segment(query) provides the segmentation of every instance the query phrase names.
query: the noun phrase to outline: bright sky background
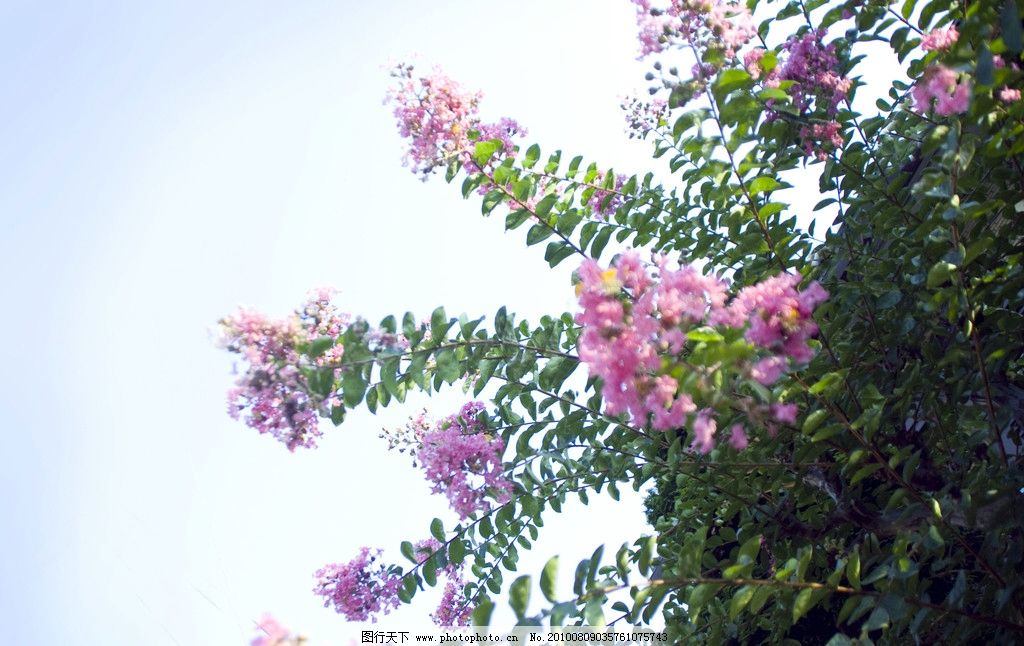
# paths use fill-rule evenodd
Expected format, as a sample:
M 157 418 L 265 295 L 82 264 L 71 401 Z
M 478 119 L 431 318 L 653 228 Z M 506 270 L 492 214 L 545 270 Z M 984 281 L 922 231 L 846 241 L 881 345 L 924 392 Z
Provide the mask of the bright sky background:
M 320 449 L 294 454 L 225 415 L 231 360 L 208 335 L 214 321 L 243 303 L 282 317 L 314 286 L 336 285 L 342 308 L 373 320 L 410 309 L 425 317 L 439 303 L 452 314 L 491 315 L 501 304 L 528 317 L 574 309 L 567 271 L 551 272 L 542 258 L 543 246 L 525 248 L 521 232 L 503 236 L 503 218 L 482 219 L 477 205 L 439 179 L 423 184 L 399 164 L 402 148 L 384 98 L 388 63 L 416 52 L 467 86 L 485 90 L 484 117 L 516 117 L 548 154 L 557 147 L 627 172 L 649 170 L 649 144 L 626 140 L 620 96 L 644 89 L 646 64 L 635 62 L 633 8 L 624 0 L 314 2 L 38 3 L 9 0 L 0 5 L 0 193 L 2 294 L 0 404 L 5 419 L 0 484 L 0 608 L 7 644 L 245 644 L 253 635 L 253 621 L 266 609 L 319 644 L 341 644 L 357 633 L 311 594 L 313 570 L 329 561 L 348 561 L 361 545 L 380 546 L 396 561 L 400 540 L 424 538 L 431 517 L 455 518 L 403 456 L 387 453 L 378 432 L 427 405 L 436 416 L 451 413 L 466 398 L 457 390 L 433 400 L 415 399 L 376 418 L 361 411 L 325 434 Z M 610 550 L 645 531 L 638 497 L 619 504 L 599 503 L 548 520 L 541 541 L 519 571 L 536 574 L 549 555 L 562 554 L 565 587 L 576 562 L 604 541 Z M 379 625 L 390 630 L 422 624 L 436 597 L 428 594 Z

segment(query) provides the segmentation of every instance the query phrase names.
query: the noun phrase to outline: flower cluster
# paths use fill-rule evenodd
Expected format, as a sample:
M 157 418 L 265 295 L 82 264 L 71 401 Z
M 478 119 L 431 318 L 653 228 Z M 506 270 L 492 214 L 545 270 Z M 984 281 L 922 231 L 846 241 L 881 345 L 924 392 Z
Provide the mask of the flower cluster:
M 397 429 L 383 429 L 379 437 L 388 441 L 388 450 L 396 450 L 400 453 L 407 453 L 414 458 L 414 467 L 417 451 L 423 446 L 423 437 L 432 430 L 432 422 L 428 420 L 426 410 L 422 410 L 416 416 L 411 416 L 405 425 Z
M 752 347 L 751 358 L 736 367 L 737 373 L 766 384 L 774 383 L 792 362 L 807 362 L 814 354 L 806 341 L 818 331 L 811 317 L 815 306 L 828 296 L 816 282 L 803 291 L 796 291 L 801 278 L 796 274 L 782 274 L 741 290 L 730 301 L 727 284 L 717 277 L 704 275 L 691 265 L 673 269 L 666 258 L 659 258 L 655 272 L 634 251 L 619 256 L 613 267 L 606 270 L 588 259 L 578 271 L 577 295 L 582 309 L 576 320 L 584 328 L 579 343 L 579 357 L 601 381 L 606 411 L 613 415 L 628 413 L 636 424 L 662 430 L 684 427 L 691 415 L 695 449 L 705 453 L 711 449 L 717 426 L 711 408 L 698 409 L 695 397 L 708 388 L 708 369 L 687 365 L 682 356 L 689 332 L 707 326 L 741 330 Z M 732 428 L 733 447 L 746 447 L 747 440 L 743 428 Z M 690 391 L 682 384 L 687 372 L 696 373 L 698 386 Z M 790 408 L 780 408 L 768 416 L 780 421 L 788 420 Z
M 431 492 L 445 494 L 453 510 L 464 520 L 475 512 L 489 509 L 488 495 L 502 504 L 508 501 L 512 488 L 511 482 L 505 477 L 502 456 L 505 447 L 502 439 L 492 435 L 486 424 L 478 419 L 485 409 L 481 402 L 468 402 L 457 414 L 444 418 L 431 426 L 423 414 L 413 418 L 403 429 L 381 434 L 389 441 L 389 449 L 398 448 L 400 452 L 409 452 L 424 471 L 427 480 L 433 485 Z
M 839 72 L 839 63 L 835 49 L 835 43 L 824 44 L 825 30 L 818 30 L 791 37 L 782 45 L 783 61 L 775 68 L 766 72 L 762 70 L 760 64 L 763 54 L 748 53 L 744 60 L 745 66 L 754 78 L 764 77 L 764 84 L 769 87 L 779 87 L 783 81 L 791 81 L 786 91 L 791 97 L 796 108 L 805 116 L 813 115 L 823 121 L 802 127 L 800 137 L 806 155 L 824 159 L 827 151 L 842 145 L 842 138 L 839 125 L 835 119 L 841 102 L 845 101 L 853 82 Z M 772 120 L 777 114 L 770 110 L 767 117 Z
M 347 314 L 339 312 L 332 302 L 334 289 L 318 289 L 311 292 L 303 305 L 287 318 L 276 320 L 254 310 L 243 308 L 219 321 L 221 345 L 229 351 L 240 355 L 248 365 L 228 394 L 229 414 L 238 420 L 244 413 L 246 424 L 259 432 L 272 435 L 293 451 L 298 447 L 313 448 L 320 433 L 317 417 L 330 415 L 332 408 L 343 405 L 334 389 L 326 396 L 318 395 L 310 388 L 309 375 L 315 372 L 326 372 L 326 378 L 333 380 L 338 376 L 346 347 L 336 340 L 349 329 L 352 322 Z M 373 352 L 394 352 L 409 345 L 402 336 L 369 329 L 363 339 Z M 324 342 L 328 345 L 313 355 L 310 351 L 312 346 Z M 366 323 L 360 322 L 360 330 Z
M 398 83 L 388 93 L 386 101 L 394 105 L 394 112 L 401 136 L 410 140 L 410 146 L 402 162 L 412 167 L 413 172 L 423 174 L 424 179 L 437 168 L 457 159 L 473 167 L 471 131 L 475 131 L 474 139 L 481 141 L 499 139 L 503 144 L 499 154 L 510 155 L 516 150 L 512 137 L 525 134 L 525 130 L 513 119 L 503 118 L 495 123 L 483 123 L 478 116 L 479 103 L 482 96 L 481 92 L 468 92 L 436 67 L 430 75 L 417 78 L 413 75 L 413 66 L 409 64 L 398 64 L 391 73 Z
M 829 294 L 816 282 L 812 282 L 804 291 L 797 291 L 802 276 L 794 273 L 786 273 L 769 278 L 759 283 L 741 289 L 720 316 L 718 321 L 738 328 L 747 323 L 746 337 L 753 345 L 778 353 L 769 360 L 788 358 L 801 363 L 809 362 L 814 353 L 806 341 L 816 334 L 818 329 L 811 317 L 817 305 L 826 300 Z M 774 380 L 764 379 L 762 383 L 771 384 Z
M 625 200 L 621 190 L 627 178 L 622 174 L 617 174 L 614 179 L 614 184 L 610 190 L 595 189 L 586 203 L 595 217 L 604 220 L 614 215 L 617 209 L 622 206 Z M 608 173 L 601 172 L 591 183 L 596 186 L 604 186 Z
M 290 631 L 279 623 L 274 617 L 269 614 L 265 613 L 259 622 L 257 622 L 257 629 L 260 634 L 251 641 L 251 646 L 299 646 L 305 643 L 305 638 L 300 636 L 292 636 Z
M 284 320 L 273 320 L 256 311 L 242 308 L 235 314 L 221 320 L 222 345 L 232 352 L 240 354 L 249 365 L 228 394 L 229 412 L 236 420 L 246 410 L 246 424 L 262 433 L 269 433 L 293 451 L 297 447 L 312 447 L 320 433 L 317 424 L 319 406 L 325 404 L 310 393 L 306 377 L 300 366 L 310 364 L 303 356 L 301 346 L 322 336 L 337 336 L 347 323 L 346 318 L 333 310 L 317 293 L 294 315 Z M 338 344 L 316 360 L 322 363 L 326 361 L 340 361 L 345 349 Z
M 1000 100 L 1006 103 L 1012 103 L 1021 100 L 1021 90 L 1016 88 L 1004 87 L 998 93 Z
M 332 606 L 349 621 L 376 621 L 376 614 L 386 614 L 400 605 L 398 595 L 402 577 L 395 569 L 376 562 L 381 552 L 371 553 L 369 548 L 363 547 L 354 559 L 344 564 L 329 564 L 316 572 L 317 584 L 314 588 L 315 594 L 324 597 L 324 607 Z
M 627 125 L 626 131 L 630 138 L 643 138 L 652 130 L 658 127 L 662 120 L 666 118 L 668 110 L 667 102 L 663 99 L 653 99 L 647 102 L 635 97 L 624 98 L 620 107 L 625 113 L 625 118 Z
M 633 0 L 636 9 L 642 58 L 650 54 L 662 51 L 669 45 L 676 43 L 690 45 L 702 52 L 710 48 L 722 49 L 726 57 L 733 57 L 736 51 L 757 34 L 749 9 L 744 3 L 731 0 L 671 0 L 668 6 L 660 7 L 652 6 L 651 0 Z
M 436 610 L 431 616 L 436 625 L 445 627 L 458 626 L 467 626 L 472 613 L 472 609 L 464 593 L 465 582 L 462 575 L 462 568 L 450 563 L 442 570 L 447 579 L 441 600 Z M 422 564 L 433 554 L 442 549 L 443 545 L 433 537 L 415 543 L 414 552 L 418 563 Z
M 954 27 L 944 28 L 940 28 L 933 30 L 922 37 L 921 44 L 922 49 L 926 51 L 943 51 L 955 44 L 959 37 L 959 31 Z
M 934 99 L 934 109 L 937 114 L 944 116 L 966 112 L 971 94 L 971 83 L 969 77 L 965 75 L 959 79 L 956 71 L 942 64 L 934 64 L 925 69 L 911 91 L 915 104 L 914 109 L 922 114 L 927 113 L 931 107 Z
M 469 625 L 473 609 L 465 594 L 465 583 L 460 573 L 456 573 L 448 577 L 438 606 L 435 612 L 430 615 L 436 625 L 447 627 Z

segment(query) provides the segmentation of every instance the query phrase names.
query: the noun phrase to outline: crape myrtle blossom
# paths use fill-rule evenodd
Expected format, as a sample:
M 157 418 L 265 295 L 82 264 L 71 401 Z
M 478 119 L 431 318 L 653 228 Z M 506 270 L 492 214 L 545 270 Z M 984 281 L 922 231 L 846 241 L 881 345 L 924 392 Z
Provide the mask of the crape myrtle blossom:
M 828 295 L 815 281 L 802 291 L 796 289 L 802 278 L 797 274 L 782 274 L 744 288 L 730 299 L 727 282 L 715 276 L 704 275 L 692 266 L 673 268 L 664 256 L 657 259 L 656 270 L 633 251 L 618 256 L 610 269 L 603 269 L 594 260 L 586 260 L 578 271 L 577 295 L 581 309 L 576 318 L 583 329 L 579 343 L 579 355 L 592 374 L 601 378 L 605 410 L 609 415 L 629 414 L 634 424 L 664 430 L 692 426 L 695 449 L 705 454 L 714 447 L 717 425 L 712 407 L 698 409 L 697 400 L 710 399 L 709 372 L 732 369 L 737 376 L 750 378 L 769 386 L 789 370 L 790 363 L 806 363 L 814 354 L 807 342 L 818 330 L 811 317 L 816 306 Z M 688 365 L 682 356 L 690 332 L 706 327 L 740 330 L 750 346 L 750 356 L 731 366 L 722 364 L 713 368 Z M 750 417 L 792 423 L 796 414 L 796 406 L 780 403 L 766 409 L 749 406 Z M 730 428 L 733 447 L 746 447 L 748 440 L 742 426 Z M 685 374 L 697 372 L 696 386 L 684 387 Z
M 627 125 L 626 131 L 630 138 L 643 138 L 652 130 L 658 127 L 666 117 L 668 108 L 667 103 L 664 99 L 656 98 L 649 101 L 644 101 L 637 97 L 625 97 L 620 106 L 625 113 L 625 118 Z
M 304 346 L 322 337 L 337 337 L 349 324 L 348 316 L 337 311 L 330 302 L 332 290 L 313 290 L 305 304 L 290 317 L 280 320 L 270 319 L 261 313 L 245 308 L 219 322 L 223 347 L 240 355 L 249 364 L 228 395 L 229 412 L 236 420 L 246 411 L 246 424 L 262 433 L 269 433 L 293 451 L 298 447 L 313 447 L 320 434 L 317 422 L 319 414 L 336 403 L 332 398 L 323 400 L 310 393 L 304 368 L 329 365 L 340 361 L 344 353 L 343 345 L 334 345 L 313 361 L 305 353 Z
M 457 159 L 470 168 L 478 170 L 472 158 L 475 141 L 501 140 L 502 145 L 492 162 L 515 152 L 513 137 L 525 135 L 525 130 L 515 121 L 505 117 L 494 123 L 484 123 L 477 114 L 482 93 L 468 91 L 436 67 L 426 76 L 414 77 L 412 64 L 399 64 L 390 73 L 397 83 L 388 93 L 384 102 L 392 104 L 401 136 L 409 140 L 409 147 L 403 159 L 403 165 L 411 166 L 412 172 L 422 174 L 424 179 L 437 169 Z
M 948 28 L 939 28 L 931 31 L 923 36 L 921 42 L 921 48 L 926 51 L 943 51 L 954 45 L 959 37 L 959 31 L 953 26 Z
M 692 46 L 702 52 L 710 48 L 722 49 L 727 57 L 733 57 L 736 51 L 757 34 L 750 12 L 745 3 L 726 0 L 672 0 L 667 3 L 653 3 L 649 0 L 633 0 L 635 6 L 641 52 L 640 58 L 662 51 L 672 45 L 683 44 Z
M 998 91 L 998 96 L 1000 100 L 1006 103 L 1012 103 L 1021 100 L 1021 89 L 1005 87 Z
M 628 178 L 622 174 L 617 174 L 614 179 L 614 183 L 610 190 L 594 189 L 586 204 L 597 219 L 605 220 L 612 216 L 625 200 L 620 191 Z M 606 172 L 600 172 L 591 184 L 603 187 L 608 176 Z
M 430 615 L 436 625 L 445 627 L 464 626 L 469 626 L 473 609 L 465 594 L 465 583 L 460 572 L 448 577 L 438 606 L 435 612 Z
M 737 327 L 747 323 L 745 338 L 755 345 L 765 349 L 778 351 L 777 356 L 786 356 L 800 363 L 807 363 L 813 356 L 813 350 L 807 345 L 807 340 L 816 334 L 818 329 L 811 317 L 816 306 L 828 298 L 828 294 L 817 282 L 813 282 L 803 291 L 796 290 L 802 277 L 794 272 L 771 277 L 759 283 L 741 289 L 727 307 L 720 311 L 715 318 L 719 321 Z
M 388 439 L 390 448 L 401 446 L 415 456 L 427 479 L 432 485 L 432 492 L 444 494 L 453 510 L 464 520 L 476 512 L 490 509 L 489 496 L 501 504 L 508 502 L 513 484 L 505 477 L 502 457 L 505 447 L 502 438 L 492 435 L 486 424 L 479 419 L 485 408 L 481 402 L 469 402 L 456 414 L 445 418 L 431 426 L 423 416 L 412 418 L 406 428 L 399 431 L 384 434 Z
M 395 430 L 384 428 L 378 437 L 388 441 L 388 451 L 397 449 L 399 453 L 407 453 L 415 459 L 413 463 L 416 467 L 415 457 L 417 452 L 422 446 L 424 435 L 431 431 L 433 426 L 432 422 L 427 419 L 427 413 L 425 409 L 410 417 L 408 422 L 402 427 Z
M 765 72 L 759 63 L 765 54 L 754 54 L 760 50 L 754 50 L 744 58 L 745 67 L 754 79 L 763 77 L 764 86 L 779 87 L 784 80 L 792 82 L 786 90 L 792 99 L 794 105 L 803 117 L 816 119 L 815 123 L 801 127 L 799 135 L 805 154 L 823 160 L 827 152 L 841 146 L 843 142 L 839 123 L 835 120 L 841 103 L 847 100 L 853 82 L 840 72 L 835 42 L 824 44 L 825 31 L 821 29 L 790 37 L 781 47 L 781 62 L 772 70 Z M 777 117 L 777 113 L 769 109 L 766 117 L 771 120 Z
M 377 621 L 377 614 L 386 614 L 400 605 L 398 595 L 401 582 L 400 569 L 377 562 L 382 551 L 371 552 L 370 548 L 364 546 L 355 558 L 344 564 L 330 564 L 317 571 L 314 576 L 318 580 L 313 592 L 324 598 L 324 607 L 332 607 L 349 621 Z
M 221 345 L 231 352 L 238 354 L 247 365 L 228 394 L 229 413 L 236 420 L 244 415 L 246 424 L 261 433 L 270 434 L 293 451 L 298 447 L 313 448 L 321 434 L 317 418 L 330 415 L 333 408 L 342 406 L 341 400 L 333 389 L 327 396 L 316 395 L 310 388 L 309 377 L 314 372 L 327 372 L 327 377 L 333 380 L 340 376 L 345 347 L 337 339 L 351 328 L 364 331 L 363 340 L 372 352 L 395 352 L 407 347 L 408 343 L 403 336 L 370 329 L 363 321 L 353 321 L 349 315 L 340 312 L 331 302 L 336 290 L 320 289 L 311 291 L 306 302 L 286 319 L 272 319 L 257 311 L 243 308 L 219 321 Z M 313 356 L 311 349 L 318 345 L 320 350 Z
M 251 643 L 252 646 L 282 646 L 287 643 L 290 633 L 276 618 L 265 612 L 256 625 L 256 630 L 260 633 Z
M 946 116 L 966 112 L 971 94 L 971 82 L 968 75 L 960 75 L 954 70 L 942 64 L 934 64 L 925 69 L 911 91 L 915 103 L 913 109 L 922 114 L 927 113 L 932 107 L 934 99 L 934 111 L 939 115 Z
M 456 626 L 467 626 L 473 610 L 464 593 L 465 582 L 462 575 L 462 567 L 449 563 L 444 567 L 443 572 L 447 579 L 441 600 L 435 612 L 430 615 L 436 625 L 445 627 Z M 417 562 L 421 564 L 425 562 L 435 553 L 441 551 L 444 547 L 440 542 L 432 538 L 417 542 L 414 546 L 414 552 Z

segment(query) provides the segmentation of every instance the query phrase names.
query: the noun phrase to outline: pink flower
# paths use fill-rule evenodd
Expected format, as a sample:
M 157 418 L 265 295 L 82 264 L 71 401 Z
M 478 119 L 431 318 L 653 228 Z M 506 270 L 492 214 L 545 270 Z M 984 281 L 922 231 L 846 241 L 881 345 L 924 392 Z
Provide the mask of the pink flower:
M 658 127 L 662 120 L 666 118 L 668 111 L 667 102 L 663 99 L 653 99 L 647 102 L 635 97 L 623 99 L 621 107 L 626 114 L 625 118 L 627 123 L 626 131 L 630 138 L 643 138 L 652 130 Z
M 921 46 L 924 51 L 940 51 L 945 50 L 952 46 L 957 40 L 959 36 L 958 30 L 954 27 L 950 27 L 945 29 L 940 28 L 932 31 L 925 35 L 921 41 Z
M 277 646 L 285 640 L 289 638 L 290 632 L 285 628 L 272 616 L 268 613 L 264 613 L 261 619 L 257 624 L 257 628 L 262 634 L 258 636 L 251 641 L 251 646 Z
M 757 34 L 751 14 L 745 4 L 732 0 L 673 0 L 666 6 L 655 9 L 649 0 L 633 0 L 635 5 L 641 53 L 640 58 L 664 50 L 667 45 L 691 45 L 700 50 L 716 47 L 723 49 L 727 57 L 733 57 L 736 51 Z
M 758 79 L 763 72 L 761 67 L 760 62 L 767 50 L 757 48 L 747 52 L 744 56 L 744 67 L 753 79 Z
M 833 121 L 824 124 L 816 123 L 809 126 L 803 126 L 800 131 L 800 136 L 806 156 L 814 156 L 821 161 L 827 158 L 827 152 L 842 147 L 843 141 L 838 122 Z
M 787 91 L 797 109 L 803 114 L 815 114 L 825 122 L 801 128 L 800 137 L 806 155 L 824 159 L 827 151 L 842 145 L 843 141 L 840 133 L 840 125 L 836 120 L 840 103 L 845 101 L 852 86 L 852 81 L 841 73 L 834 43 L 823 44 L 824 29 L 792 37 L 783 44 L 784 61 L 765 77 L 764 84 L 768 87 L 778 87 L 782 81 L 794 81 Z M 778 116 L 768 102 L 767 119 L 772 120 Z
M 731 446 L 738 451 L 745 449 L 748 445 L 748 438 L 741 424 L 734 424 L 730 429 L 730 437 L 729 441 Z
M 401 582 L 401 577 L 382 564 L 373 565 L 381 553 L 380 549 L 372 556 L 368 547 L 363 547 L 356 558 L 345 564 L 330 564 L 314 573 L 318 581 L 313 592 L 325 598 L 324 607 L 333 605 L 335 610 L 349 621 L 377 621 L 377 614 L 386 614 L 400 605 L 398 594 Z
M 480 402 L 469 402 L 460 412 L 441 421 L 435 430 L 424 435 L 418 456 L 427 479 L 434 485 L 432 492 L 445 494 L 451 506 L 463 520 L 474 513 L 491 508 L 486 498 L 491 495 L 502 505 L 510 499 L 512 484 L 504 475 L 502 458 L 505 443 L 499 438 L 490 436 L 489 429 L 476 418 L 485 409 Z
M 717 424 L 712 416 L 713 410 L 705 408 L 700 411 L 697 415 L 693 425 L 694 438 L 693 445 L 700 453 L 707 454 L 714 448 L 714 442 L 713 437 L 716 431 Z
M 727 283 L 712 275 L 705 275 L 690 265 L 673 269 L 665 257 L 659 258 L 655 274 L 632 252 L 618 256 L 606 271 L 589 259 L 578 270 L 577 294 L 582 311 L 575 316 L 582 329 L 579 341 L 579 357 L 593 375 L 600 378 L 605 411 L 611 415 L 628 413 L 636 425 L 662 430 L 684 427 L 687 416 L 698 408 L 694 400 L 708 386 L 700 374 L 696 382 L 678 378 L 679 355 L 684 351 L 688 332 L 707 325 L 742 329 L 758 355 L 734 367 L 765 386 L 775 383 L 792 362 L 807 362 L 814 354 L 807 341 L 818 329 L 811 317 L 817 305 L 829 296 L 815 281 L 799 292 L 800 274 L 782 274 L 743 289 L 729 302 Z M 695 446 L 708 447 L 707 416 L 697 418 L 703 432 Z M 686 392 L 680 384 L 686 380 L 698 391 Z
M 915 110 L 923 114 L 931 108 L 933 98 L 935 102 L 935 112 L 940 115 L 946 116 L 957 113 L 964 113 L 967 109 L 971 92 L 971 85 L 969 77 L 965 77 L 958 82 L 958 76 L 955 71 L 941 64 L 935 64 L 926 69 L 911 91 L 915 102 Z
M 402 137 L 409 139 L 410 146 L 402 162 L 412 166 L 413 172 L 422 173 L 425 178 L 437 168 L 457 158 L 471 168 L 476 168 L 471 156 L 475 146 L 468 136 L 471 129 L 479 132 L 479 142 L 498 138 L 503 144 L 498 157 L 512 154 L 515 148 L 511 137 L 525 134 L 525 130 L 514 120 L 504 118 L 496 123 L 482 123 L 477 114 L 481 93 L 467 91 L 436 67 L 432 74 L 416 79 L 413 75 L 413 65 L 400 64 L 391 72 L 398 84 L 389 91 L 385 101 L 394 105 L 394 114 Z
M 808 362 L 814 354 L 805 341 L 817 333 L 817 327 L 811 317 L 816 306 L 827 298 L 827 292 L 814 281 L 802 293 L 795 290 L 801 279 L 800 274 L 790 273 L 773 277 L 754 285 L 743 288 L 728 307 L 734 318 L 749 318 L 750 324 L 745 335 L 751 343 L 765 348 L 778 350 L 798 362 Z M 774 367 L 766 364 L 756 367 L 760 371 L 764 371 L 765 382 Z
M 771 406 L 771 414 L 777 421 L 791 425 L 796 423 L 796 418 L 798 410 L 797 406 L 794 404 L 788 404 L 776 403 Z
M 321 434 L 318 425 L 318 417 L 331 415 L 333 408 L 341 406 L 337 385 L 346 346 L 336 340 L 351 327 L 351 318 L 332 304 L 331 299 L 336 290 L 321 288 L 311 292 L 305 302 L 288 318 L 276 320 L 245 307 L 219 321 L 222 347 L 240 356 L 248 364 L 228 394 L 228 412 L 235 420 L 244 416 L 247 425 L 282 442 L 292 451 L 299 447 L 313 448 Z M 358 321 L 361 338 L 372 352 L 391 352 L 409 346 L 403 336 L 369 328 L 364 322 Z M 313 374 L 327 382 L 328 389 L 311 387 L 308 375 Z M 312 345 L 319 346 L 317 353 L 312 352 Z M 320 344 L 325 341 L 329 342 L 325 350 Z
M 1006 103 L 1012 103 L 1021 100 L 1021 90 L 1015 88 L 1003 87 L 998 94 L 1000 100 Z
M 610 191 L 599 188 L 594 190 L 587 204 L 596 218 L 604 220 L 615 214 L 616 210 L 624 203 L 625 199 L 620 193 L 627 177 L 621 173 L 615 176 L 614 185 Z M 594 179 L 593 184 L 602 187 L 607 175 L 602 172 Z
M 431 617 L 435 624 L 443 627 L 468 626 L 473 609 L 464 593 L 465 584 L 461 576 L 456 574 L 449 577 L 446 583 L 439 605 Z
M 785 371 L 787 366 L 787 361 L 784 357 L 778 356 L 771 356 L 758 361 L 751 367 L 750 374 L 752 378 L 763 385 L 769 386 L 774 384 Z

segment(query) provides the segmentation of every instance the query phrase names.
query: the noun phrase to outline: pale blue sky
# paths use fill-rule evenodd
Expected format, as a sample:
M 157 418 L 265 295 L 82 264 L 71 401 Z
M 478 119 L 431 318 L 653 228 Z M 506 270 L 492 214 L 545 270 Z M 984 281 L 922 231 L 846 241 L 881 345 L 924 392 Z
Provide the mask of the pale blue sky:
M 409 308 L 426 315 L 439 303 L 454 312 L 489 314 L 502 304 L 532 317 L 573 307 L 565 272 L 548 272 L 540 248 L 524 248 L 520 234 L 502 235 L 502 219 L 480 219 L 478 205 L 439 180 L 423 184 L 400 165 L 401 145 L 383 100 L 387 62 L 417 52 L 467 85 L 485 90 L 485 116 L 514 116 L 530 129 L 528 141 L 643 170 L 649 148 L 622 136 L 619 96 L 645 84 L 635 56 L 631 6 L 622 0 L 389 2 L 35 3 L 6 1 L 0 7 L 0 154 L 3 293 L 1 402 L 5 420 L 0 481 L 0 607 L 7 642 L 14 644 L 242 644 L 252 636 L 252 622 L 265 608 L 322 644 L 337 644 L 352 630 L 311 595 L 313 569 L 330 560 L 348 560 L 362 544 L 383 546 L 396 559 L 398 541 L 425 536 L 431 516 L 454 520 L 441 498 L 429 497 L 422 477 L 376 438 L 381 424 L 398 424 L 419 404 L 445 415 L 463 399 L 461 393 L 392 410 L 382 419 L 359 413 L 324 438 L 320 450 L 294 455 L 225 416 L 230 359 L 210 342 L 207 328 L 241 302 L 282 316 L 312 287 L 330 283 L 341 289 L 340 306 L 373 319 Z M 636 500 L 587 512 L 595 529 L 618 519 L 624 529 L 582 535 L 580 517 L 551 523 L 531 565 L 533 573 L 556 551 L 577 560 L 602 541 L 618 542 L 643 530 Z M 426 597 L 391 626 L 432 611 Z

